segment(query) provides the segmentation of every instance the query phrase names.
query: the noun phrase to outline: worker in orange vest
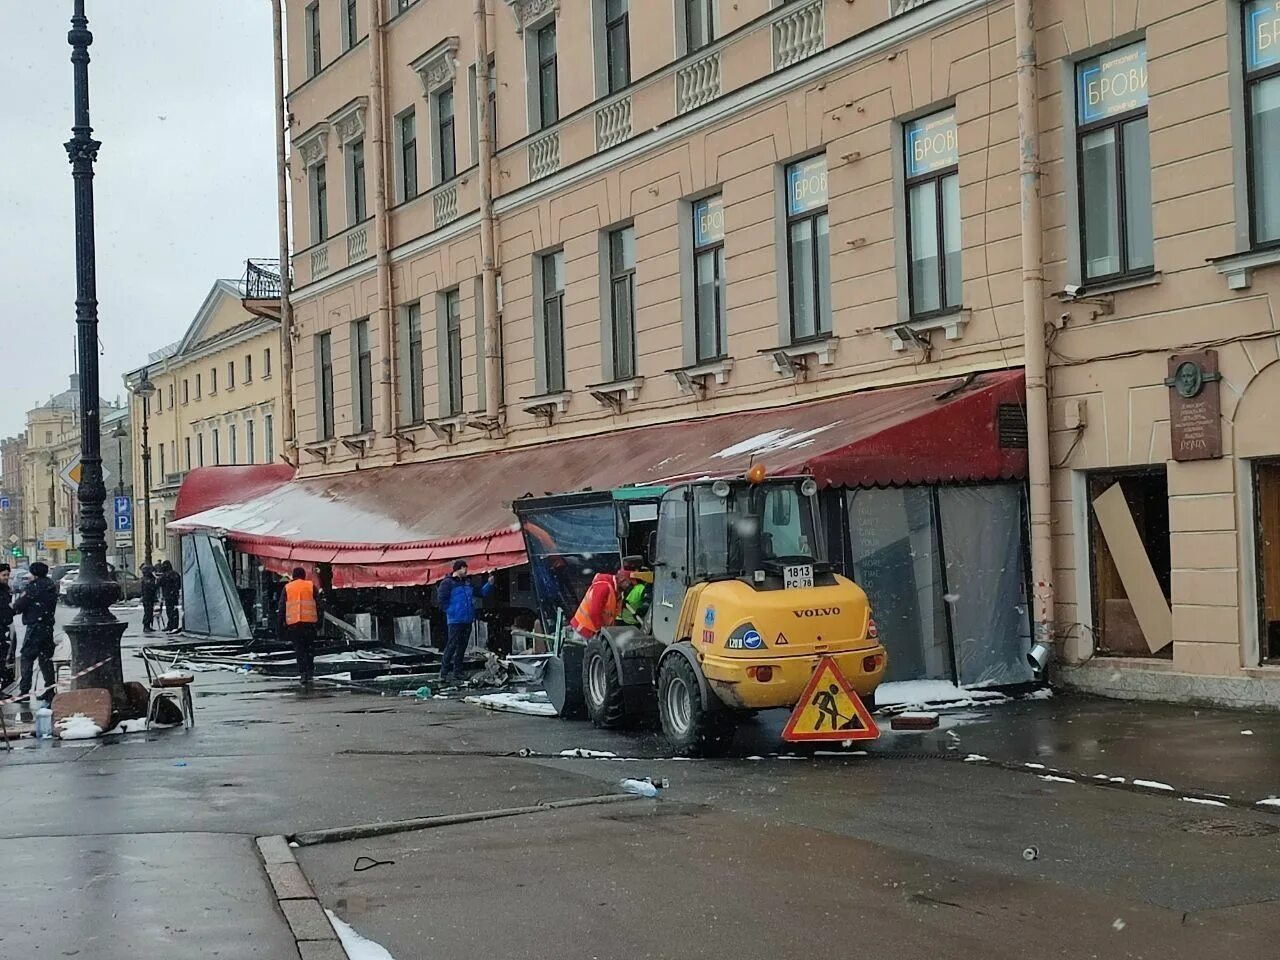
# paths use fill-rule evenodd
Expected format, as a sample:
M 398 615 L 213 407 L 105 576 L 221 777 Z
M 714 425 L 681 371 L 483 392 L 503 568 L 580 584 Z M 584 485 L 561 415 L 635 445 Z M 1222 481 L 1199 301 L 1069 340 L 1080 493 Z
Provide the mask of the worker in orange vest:
M 618 573 L 596 573 L 569 626 L 585 641 L 590 640 L 603 628 L 614 625 L 622 609 L 622 599 L 633 584 L 633 571 L 624 566 Z
M 301 685 L 304 690 L 311 690 L 314 671 L 314 647 L 318 639 L 319 626 L 323 616 L 323 604 L 320 593 L 314 585 L 307 580 L 305 570 L 299 566 L 292 571 L 292 577 L 284 586 L 279 607 L 279 614 L 282 639 L 287 639 L 293 646 L 298 666 Z

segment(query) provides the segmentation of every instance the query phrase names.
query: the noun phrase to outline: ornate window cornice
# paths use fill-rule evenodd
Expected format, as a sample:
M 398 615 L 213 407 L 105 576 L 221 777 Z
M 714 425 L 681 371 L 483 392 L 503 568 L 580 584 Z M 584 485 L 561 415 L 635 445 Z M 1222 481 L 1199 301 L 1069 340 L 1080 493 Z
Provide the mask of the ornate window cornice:
M 362 137 L 365 131 L 365 118 L 368 101 L 368 97 L 359 97 L 340 109 L 329 118 L 329 122 L 335 134 L 340 148 Z
M 548 15 L 553 15 L 558 12 L 559 0 L 505 0 L 511 7 L 516 18 L 518 30 L 523 31 Z
M 438 89 L 452 83 L 456 72 L 458 51 L 460 42 L 459 37 L 451 36 L 442 41 L 411 63 L 410 66 L 420 77 L 425 94 L 429 96 Z
M 310 167 L 324 160 L 327 154 L 329 127 L 328 122 L 322 122 L 300 137 L 294 142 L 294 146 L 304 162 L 305 166 Z

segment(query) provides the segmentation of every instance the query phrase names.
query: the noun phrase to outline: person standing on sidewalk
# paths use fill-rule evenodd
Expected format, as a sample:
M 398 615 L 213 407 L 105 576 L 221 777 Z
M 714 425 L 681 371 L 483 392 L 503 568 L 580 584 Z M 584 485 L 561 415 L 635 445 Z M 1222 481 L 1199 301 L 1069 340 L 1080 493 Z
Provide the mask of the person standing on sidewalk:
M 25 628 L 20 660 L 21 668 L 20 696 L 27 696 L 31 693 L 34 664 L 38 660 L 45 685 L 41 692 L 41 699 L 47 703 L 52 700 L 55 675 L 53 660 L 56 647 L 54 632 L 58 593 L 58 584 L 49 578 L 47 564 L 37 560 L 30 565 L 31 579 L 22 595 L 13 605 L 14 612 L 21 615 Z
M 158 568 L 160 573 L 158 580 L 159 590 L 164 603 L 166 620 L 165 633 L 178 633 L 180 628 L 179 624 L 178 607 L 182 583 L 181 576 L 167 559 L 160 563 Z
M 460 559 L 454 562 L 452 574 L 440 583 L 437 595 L 438 604 L 445 614 L 447 625 L 447 639 L 442 656 L 441 682 L 462 681 L 465 654 L 472 634 L 475 618 L 475 599 L 488 597 L 495 583 L 495 577 L 491 573 L 482 587 L 477 590 L 468 579 L 468 563 Z
M 154 618 L 159 589 L 154 568 L 151 564 L 144 564 L 141 569 L 141 598 L 143 609 L 143 617 L 142 630 L 144 634 L 154 633 Z
M 8 563 L 0 563 L 0 690 L 13 681 L 15 672 L 13 667 L 16 642 L 16 635 L 12 626 L 15 614 L 12 608 L 12 593 L 10 585 L 11 569 Z
M 314 648 L 318 638 L 319 625 L 323 617 L 323 603 L 318 590 L 306 578 L 305 569 L 298 567 L 292 571 L 292 577 L 284 586 L 280 606 L 280 635 L 292 644 L 298 665 L 300 682 L 303 689 L 309 691 L 312 687 L 314 671 Z

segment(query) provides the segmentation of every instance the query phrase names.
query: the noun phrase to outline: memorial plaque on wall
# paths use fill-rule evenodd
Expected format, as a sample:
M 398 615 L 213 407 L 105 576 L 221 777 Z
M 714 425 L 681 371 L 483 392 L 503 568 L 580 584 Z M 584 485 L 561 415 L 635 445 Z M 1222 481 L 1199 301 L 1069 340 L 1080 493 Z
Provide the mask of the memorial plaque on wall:
M 1220 381 L 1217 352 L 1212 349 L 1169 357 L 1169 376 L 1164 383 L 1169 387 L 1172 458 L 1176 461 L 1189 461 L 1222 458 L 1222 433 L 1220 403 Z

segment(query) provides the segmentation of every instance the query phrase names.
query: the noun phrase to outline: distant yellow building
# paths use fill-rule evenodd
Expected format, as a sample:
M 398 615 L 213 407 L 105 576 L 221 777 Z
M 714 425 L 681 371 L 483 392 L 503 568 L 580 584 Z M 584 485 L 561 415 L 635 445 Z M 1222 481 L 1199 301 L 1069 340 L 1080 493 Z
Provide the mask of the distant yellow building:
M 143 422 L 145 417 L 150 448 L 150 512 L 153 562 L 168 559 L 177 566 L 180 559 L 176 537 L 168 537 L 165 527 L 172 520 L 178 491 L 188 470 L 202 466 L 267 463 L 276 459 L 280 448 L 277 418 L 280 394 L 278 300 L 246 300 L 244 286 L 233 280 L 217 280 L 181 340 L 150 355 L 146 364 L 125 375 L 132 411 L 134 475 L 139 478 L 134 532 L 136 556 L 140 565 L 147 555 L 143 476 Z M 147 400 L 138 393 L 145 376 L 155 387 Z

